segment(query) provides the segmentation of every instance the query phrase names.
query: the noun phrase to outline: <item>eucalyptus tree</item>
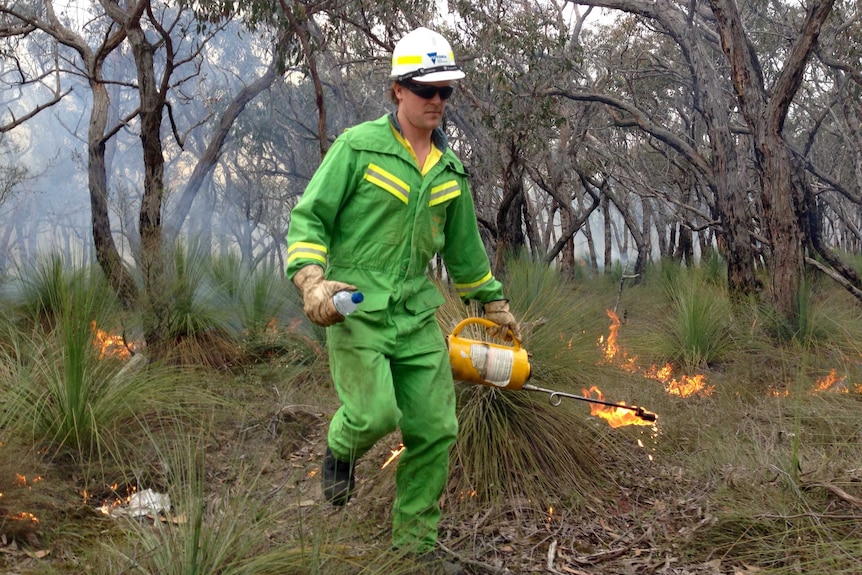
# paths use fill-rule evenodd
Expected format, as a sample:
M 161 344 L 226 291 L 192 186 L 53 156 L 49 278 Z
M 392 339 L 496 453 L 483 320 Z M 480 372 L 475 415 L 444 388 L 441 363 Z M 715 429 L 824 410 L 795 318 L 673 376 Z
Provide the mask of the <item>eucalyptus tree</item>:
M 834 278 L 858 298 L 862 299 L 856 270 L 844 262 L 841 253 L 858 253 L 862 237 L 859 230 L 862 219 L 862 129 L 862 108 L 859 104 L 862 88 L 862 12 L 857 2 L 836 2 L 831 19 L 826 23 L 818 40 L 815 56 L 786 125 L 787 138 L 795 161 L 804 166 L 808 182 L 803 188 L 809 209 L 806 229 L 815 252 L 827 265 L 809 258 L 807 262 Z
M 835 0 L 811 0 L 798 26 L 797 34 L 783 56 L 783 61 L 775 78 L 764 77 L 762 60 L 752 48 L 752 41 L 745 31 L 738 7 L 733 0 L 709 0 L 724 51 L 731 66 L 733 82 L 740 108 L 753 141 L 755 166 L 761 190 L 761 203 L 770 245 L 770 290 L 774 305 L 786 316 L 794 318 L 797 312 L 796 303 L 803 274 L 805 233 L 804 224 L 805 210 L 810 208 L 801 175 L 794 165 L 790 151 L 784 140 L 783 128 L 793 101 L 803 81 L 807 62 L 813 53 L 821 29 L 831 12 Z
M 813 241 L 807 216 L 812 196 L 799 164 L 794 161 L 784 128 L 803 82 L 822 30 L 832 12 L 835 0 L 811 0 L 802 7 L 781 2 L 718 0 L 701 1 L 577 0 L 576 4 L 624 10 L 668 37 L 678 46 L 691 75 L 695 109 L 707 128 L 709 156 L 683 140 L 675 141 L 677 134 L 668 134 L 664 125 L 638 114 L 639 109 L 630 101 L 611 98 L 606 94 L 582 93 L 577 97 L 602 100 L 609 107 L 626 112 L 638 127 L 671 146 L 704 177 L 715 191 L 715 208 L 727 246 L 725 253 L 729 256 L 731 285 L 742 291 L 752 291 L 754 276 L 749 272 L 753 243 L 762 244 L 769 268 L 771 302 L 787 317 L 796 317 L 796 301 L 805 262 L 818 263 L 805 257 L 806 245 L 832 265 L 822 266 L 854 289 L 859 283 L 822 245 Z M 755 179 L 756 199 L 749 199 L 744 180 L 737 179 L 747 165 L 738 157 L 749 159 Z M 784 40 L 772 43 L 777 25 Z M 726 96 L 728 85 L 734 96 L 729 106 Z M 759 28 L 752 18 L 763 13 Z M 757 208 L 759 213 L 745 213 L 750 208 Z M 737 148 L 737 141 L 745 143 L 745 147 Z M 717 46 L 721 57 L 715 58 Z M 734 270 L 741 275 L 735 280 Z
M 7 61 L 24 60 L 20 46 L 48 46 L 55 58 L 27 59 L 28 66 L 19 66 L 18 87 L 38 86 L 48 77 L 57 83 L 49 100 L 32 99 L 31 109 L 5 123 L 18 125 L 69 93 L 62 88 L 76 76 L 84 79 L 90 92 L 89 128 L 85 139 L 93 240 L 96 256 L 109 281 L 126 306 L 138 306 L 145 314 L 145 338 L 154 354 L 166 343 L 164 274 L 162 221 L 167 188 L 165 173 L 166 140 L 172 137 L 182 146 L 182 127 L 177 126 L 172 110 L 182 104 L 191 81 L 199 76 L 208 43 L 228 25 L 224 15 L 186 6 L 143 0 L 127 3 L 105 0 L 85 6 L 88 20 L 80 23 L 66 14 L 58 14 L 51 0 L 36 4 L 5 1 L 0 5 L 6 49 L 3 55 Z M 138 153 L 144 176 L 131 189 L 140 190 L 139 213 L 136 225 L 139 242 L 135 257 L 139 270 L 131 269 L 115 244 L 108 207 L 110 164 L 109 144 L 124 130 L 136 131 L 139 139 Z M 249 99 L 275 79 L 275 64 L 270 64 L 257 82 L 240 91 L 215 124 L 206 153 L 202 155 L 185 192 L 192 195 L 210 169 L 233 122 Z M 279 50 L 272 50 L 271 62 L 278 61 Z M 132 62 L 127 66 L 111 65 L 118 60 Z M 130 93 L 117 102 L 116 91 Z M 134 276 L 142 276 L 141 290 Z M 200 117 L 192 127 L 206 120 Z
M 597 33 L 587 38 L 586 54 L 590 61 L 590 76 L 579 82 L 560 83 L 546 94 L 601 105 L 614 128 L 634 132 L 628 137 L 641 140 L 638 151 L 663 155 L 676 174 L 672 179 L 685 184 L 681 186 L 668 180 L 660 187 L 649 185 L 657 180 L 653 169 L 640 173 L 629 170 L 615 178 L 632 180 L 629 191 L 660 199 L 666 206 L 675 205 L 677 219 L 688 229 L 679 236 L 687 238 L 689 230 L 712 228 L 719 232 L 728 264 L 729 286 L 736 293 L 751 293 L 756 289 L 755 258 L 749 226 L 748 201 L 740 179 L 741 169 L 732 122 L 733 97 L 722 60 L 718 37 L 698 13 L 697 6 L 667 1 L 620 0 L 605 2 L 576 2 L 581 5 L 621 9 L 632 14 L 628 17 L 621 17 L 612 25 L 600 26 Z M 624 165 L 610 164 L 618 173 Z M 616 155 L 606 149 L 602 155 Z
M 583 16 L 563 13 L 563 2 L 499 1 L 479 3 L 466 1 L 450 3 L 450 9 L 457 11 L 458 49 L 468 73 L 455 102 L 451 117 L 461 136 L 461 155 L 470 168 L 479 219 L 483 232 L 492 245 L 496 267 L 500 268 L 506 251 L 529 251 L 548 262 L 559 259 L 564 272 L 570 273 L 574 263 L 574 237 L 601 203 L 595 188 L 583 185 L 577 171 L 578 157 L 590 118 L 584 110 L 575 111 L 565 110 L 556 102 L 540 95 L 559 78 L 576 74 L 580 55 L 579 36 Z

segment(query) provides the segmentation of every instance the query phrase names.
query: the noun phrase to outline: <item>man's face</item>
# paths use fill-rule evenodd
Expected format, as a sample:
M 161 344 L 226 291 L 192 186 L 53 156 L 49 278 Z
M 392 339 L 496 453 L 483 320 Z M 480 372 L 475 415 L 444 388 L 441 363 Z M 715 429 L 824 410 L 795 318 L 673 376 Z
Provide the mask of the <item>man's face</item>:
M 452 81 L 444 81 L 429 83 L 416 83 L 409 81 L 395 84 L 395 92 L 399 102 L 399 119 L 407 122 L 417 129 L 430 131 L 438 127 L 442 119 L 446 99 L 451 95 L 452 87 Z

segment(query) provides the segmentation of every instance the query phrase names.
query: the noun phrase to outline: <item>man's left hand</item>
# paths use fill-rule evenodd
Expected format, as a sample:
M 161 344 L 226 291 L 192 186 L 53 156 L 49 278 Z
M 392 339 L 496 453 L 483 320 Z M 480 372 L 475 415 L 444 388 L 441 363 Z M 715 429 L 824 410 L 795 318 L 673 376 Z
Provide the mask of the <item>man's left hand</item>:
M 519 324 L 509 310 L 508 300 L 497 300 L 484 303 L 484 310 L 485 318 L 499 325 L 501 327 L 493 328 L 485 328 L 489 336 L 504 340 L 510 340 L 513 335 L 516 340 L 520 341 L 522 337 Z

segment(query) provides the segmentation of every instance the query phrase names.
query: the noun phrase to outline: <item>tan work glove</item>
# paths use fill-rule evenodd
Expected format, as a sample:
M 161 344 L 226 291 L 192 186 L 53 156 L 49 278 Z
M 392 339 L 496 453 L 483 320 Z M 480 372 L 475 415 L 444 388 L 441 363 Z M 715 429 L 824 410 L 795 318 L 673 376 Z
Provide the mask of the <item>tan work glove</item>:
M 339 291 L 345 290 L 352 291 L 358 290 L 355 286 L 343 282 L 324 280 L 324 270 L 318 265 L 307 265 L 299 270 L 294 276 L 293 281 L 302 293 L 305 314 L 314 323 L 320 326 L 325 327 L 344 321 L 344 317 L 336 309 L 331 298 Z
M 509 310 L 508 300 L 497 300 L 484 303 L 484 312 L 485 318 L 499 325 L 501 327 L 491 328 L 486 328 L 486 332 L 489 336 L 503 340 L 512 340 L 509 331 L 510 329 L 516 340 L 521 341 L 520 326 Z

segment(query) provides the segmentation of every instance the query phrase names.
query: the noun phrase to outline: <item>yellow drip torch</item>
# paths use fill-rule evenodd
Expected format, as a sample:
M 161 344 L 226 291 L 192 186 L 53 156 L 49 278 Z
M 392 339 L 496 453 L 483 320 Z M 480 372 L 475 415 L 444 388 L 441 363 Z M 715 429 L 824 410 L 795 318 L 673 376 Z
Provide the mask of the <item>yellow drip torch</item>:
M 477 317 L 471 317 L 460 321 L 447 338 L 450 360 L 454 379 L 464 382 L 479 384 L 499 389 L 536 391 L 549 394 L 549 403 L 554 406 L 560 405 L 563 397 L 634 411 L 636 416 L 645 421 L 656 421 L 656 414 L 637 406 L 628 406 L 589 397 L 561 392 L 540 387 L 527 383 L 532 373 L 528 353 L 509 329 L 509 334 L 513 345 L 503 345 L 461 337 L 461 331 L 470 324 L 478 324 L 487 327 L 501 327 L 488 319 Z

